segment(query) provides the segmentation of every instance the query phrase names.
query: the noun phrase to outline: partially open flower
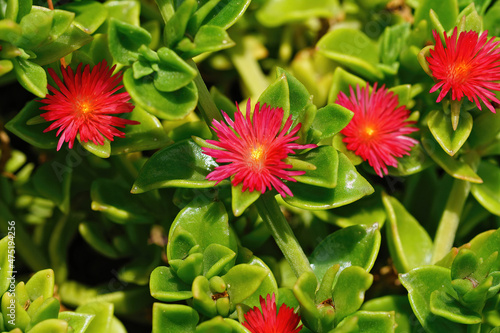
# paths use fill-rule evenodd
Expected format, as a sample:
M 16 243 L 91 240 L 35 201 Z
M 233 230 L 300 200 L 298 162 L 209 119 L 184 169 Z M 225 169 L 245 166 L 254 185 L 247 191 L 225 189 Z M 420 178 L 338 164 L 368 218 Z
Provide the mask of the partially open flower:
M 290 154 L 295 154 L 294 149 L 316 148 L 314 144 L 303 145 L 292 143 L 300 137 L 296 135 L 301 125 L 296 125 L 291 131 L 292 121 L 291 115 L 282 127 L 284 112 L 282 108 L 272 108 L 265 104 L 261 107 L 259 103 L 256 104 L 253 115 L 251 115 L 251 105 L 249 99 L 245 117 L 238 107 L 234 122 L 226 113 L 222 112 L 226 123 L 213 120 L 213 128 L 218 137 L 219 141 L 207 140 L 207 142 L 221 149 L 203 148 L 204 153 L 215 158 L 217 163 L 222 164 L 207 176 L 207 179 L 219 182 L 231 176 L 233 186 L 243 183 L 243 191 L 247 190 L 252 191 L 256 190 L 263 193 L 268 189 L 274 188 L 283 196 L 294 196 L 283 180 L 296 182 L 293 176 L 303 175 L 306 171 L 295 171 L 289 170 L 292 166 L 283 161 Z
M 113 142 L 113 136 L 124 137 L 124 133 L 114 127 L 124 127 L 130 125 L 139 124 L 139 122 L 117 117 L 110 115 L 131 112 L 135 107 L 129 102 L 130 98 L 129 94 L 125 92 L 115 94 L 121 87 L 121 73 L 112 75 L 115 67 L 109 68 L 105 60 L 90 69 L 90 65 L 86 65 L 82 73 L 82 63 L 78 66 L 75 74 L 70 67 L 62 68 L 63 82 L 57 75 L 53 69 L 48 69 L 49 73 L 56 83 L 57 88 L 49 85 L 48 88 L 53 95 L 48 94 L 44 99 L 40 100 L 41 103 L 47 104 L 39 109 L 47 111 L 41 115 L 46 121 L 54 121 L 44 132 L 50 131 L 58 128 L 56 135 L 60 137 L 57 148 L 58 151 L 64 142 L 69 142 L 69 148 L 73 147 L 75 138 L 79 135 L 81 142 L 91 141 L 95 144 L 103 145 L 106 138 Z
M 300 316 L 294 312 L 293 308 L 288 307 L 283 303 L 277 312 L 275 297 L 273 293 L 272 298 L 268 294 L 265 300 L 259 295 L 262 312 L 258 307 L 255 307 L 244 315 L 246 321 L 242 324 L 253 333 L 298 333 L 302 329 L 302 325 L 296 328 L 300 321 Z
M 388 173 L 387 166 L 397 167 L 398 163 L 396 157 L 408 155 L 411 148 L 418 141 L 406 135 L 419 129 L 410 126 L 416 122 L 407 121 L 410 111 L 404 106 L 398 106 L 398 97 L 391 92 L 387 91 L 383 85 L 378 91 L 376 83 L 370 93 L 368 84 L 365 88 L 356 87 L 356 94 L 350 86 L 350 96 L 340 92 L 336 103 L 354 112 L 353 118 L 341 132 L 345 136 L 343 140 L 349 149 L 369 163 L 380 177 Z
M 499 41 L 495 41 L 493 37 L 488 40 L 486 30 L 480 35 L 474 31 L 462 32 L 458 34 L 456 27 L 450 37 L 444 32 L 445 43 L 443 44 L 438 33 L 433 30 L 433 35 L 436 42 L 434 49 L 429 50 L 431 56 L 426 58 L 433 76 L 437 82 L 429 92 L 441 90 L 437 99 L 439 103 L 451 90 L 451 100 L 459 101 L 465 96 L 481 110 L 480 100 L 494 113 L 495 109 L 490 102 L 500 103 L 493 91 L 500 91 L 500 54 Z

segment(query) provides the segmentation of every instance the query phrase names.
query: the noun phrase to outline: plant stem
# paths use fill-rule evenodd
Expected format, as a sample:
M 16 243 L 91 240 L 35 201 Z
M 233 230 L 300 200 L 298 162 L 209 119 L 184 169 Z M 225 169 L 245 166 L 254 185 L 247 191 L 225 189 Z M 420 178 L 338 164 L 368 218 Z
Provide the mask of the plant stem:
M 312 272 L 310 264 L 307 258 L 283 214 L 271 191 L 266 193 L 262 194 L 255 204 L 261 217 L 274 238 L 278 246 L 289 263 L 295 275 L 298 277 L 306 272 Z
M 443 214 L 439 223 L 438 229 L 434 241 L 434 245 L 432 262 L 435 263 L 444 257 L 452 248 L 456 233 L 459 224 L 460 218 L 465 202 L 470 190 L 470 183 L 467 181 L 455 179 L 450 192 L 450 195 L 447 201 Z
M 222 115 L 214 102 L 208 89 L 204 81 L 203 80 L 195 62 L 192 60 L 187 61 L 191 66 L 197 70 L 198 74 L 195 78 L 194 82 L 197 88 L 199 97 L 198 98 L 198 106 L 206 122 L 209 127 L 212 123 L 213 119 L 220 121 L 222 120 Z

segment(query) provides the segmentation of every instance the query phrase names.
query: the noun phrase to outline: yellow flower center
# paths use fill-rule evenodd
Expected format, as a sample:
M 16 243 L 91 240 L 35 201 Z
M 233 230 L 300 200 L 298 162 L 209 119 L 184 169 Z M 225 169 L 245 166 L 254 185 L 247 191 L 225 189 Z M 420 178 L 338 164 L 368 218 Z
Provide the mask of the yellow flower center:
M 94 111 L 94 109 L 91 102 L 87 100 L 81 100 L 76 103 L 76 108 L 78 112 L 82 115 L 84 115 L 90 113 Z
M 460 83 L 464 82 L 467 78 L 470 71 L 470 67 L 471 67 L 469 63 L 462 62 L 456 64 L 450 68 L 449 74 L 449 78 Z
M 368 126 L 365 130 L 365 131 L 368 136 L 372 136 L 374 134 L 375 130 L 373 128 L 369 127 Z
M 255 147 L 251 150 L 248 163 L 254 170 L 258 170 L 261 169 L 264 164 L 265 158 L 265 153 L 263 147 L 259 145 Z

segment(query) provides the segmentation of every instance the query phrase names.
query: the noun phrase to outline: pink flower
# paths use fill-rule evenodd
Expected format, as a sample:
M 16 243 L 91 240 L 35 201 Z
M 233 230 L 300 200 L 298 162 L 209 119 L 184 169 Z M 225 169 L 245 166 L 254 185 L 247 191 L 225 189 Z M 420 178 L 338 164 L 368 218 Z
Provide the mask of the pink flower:
M 222 112 L 226 123 L 213 120 L 213 128 L 220 141 L 207 140 L 207 142 L 221 149 L 203 148 L 204 153 L 215 158 L 217 163 L 222 164 L 208 175 L 207 179 L 219 182 L 231 176 L 233 186 L 243 183 L 243 191 L 247 190 L 252 191 L 256 190 L 263 193 L 268 189 L 275 188 L 283 197 L 294 196 L 283 180 L 290 181 L 296 181 L 293 176 L 303 175 L 306 171 L 299 171 L 285 170 L 293 167 L 283 161 L 290 154 L 295 154 L 294 149 L 316 148 L 314 144 L 303 145 L 292 143 L 300 137 L 295 135 L 299 131 L 301 124 L 296 125 L 291 131 L 292 120 L 291 115 L 282 127 L 284 112 L 282 108 L 272 108 L 265 104 L 261 107 L 258 102 L 251 117 L 251 105 L 249 99 L 245 117 L 237 105 L 238 110 L 235 114 L 235 121 L 231 120 L 227 114 Z
M 296 333 L 300 332 L 302 325 L 296 328 L 300 321 L 300 316 L 293 311 L 293 308 L 289 308 L 284 304 L 281 305 L 279 311 L 277 311 L 275 299 L 275 295 L 273 294 L 272 298 L 268 294 L 266 301 L 259 295 L 262 311 L 257 307 L 255 307 L 244 315 L 246 321 L 242 325 L 253 333 Z
M 39 109 L 47 111 L 41 115 L 46 121 L 54 121 L 44 132 L 50 131 L 58 128 L 56 135 L 60 137 L 57 148 L 59 150 L 64 142 L 69 142 L 69 148 L 73 147 L 75 138 L 79 135 L 81 141 L 86 142 L 91 141 L 95 144 L 103 145 L 106 138 L 113 142 L 113 136 L 124 137 L 124 133 L 114 127 L 139 124 L 139 122 L 112 116 L 111 114 L 129 113 L 133 110 L 134 106 L 128 102 L 130 98 L 129 94 L 125 92 L 115 94 L 121 87 L 121 72 L 112 76 L 115 66 L 108 68 L 106 61 L 102 61 L 91 70 L 87 64 L 82 73 L 82 64 L 78 65 L 76 73 L 69 67 L 65 68 L 61 67 L 64 82 L 57 76 L 54 70 L 49 68 L 49 73 L 54 80 L 58 89 L 49 85 L 48 88 L 53 95 L 49 94 L 39 102 L 46 104 Z
M 395 158 L 408 155 L 411 148 L 418 141 L 405 135 L 418 130 L 417 128 L 407 126 L 416 123 L 408 120 L 410 113 L 405 106 L 398 107 L 398 97 L 391 92 L 387 91 L 383 85 L 378 91 L 376 83 L 370 94 L 368 83 L 365 88 L 356 87 L 356 94 L 350 86 L 350 96 L 340 92 L 336 103 L 354 112 L 353 118 L 341 132 L 345 137 L 342 141 L 346 143 L 348 149 L 354 152 L 373 167 L 376 173 L 381 177 L 388 172 L 387 166 L 397 167 L 398 162 Z
M 426 58 L 433 76 L 437 82 L 429 92 L 433 92 L 442 89 L 436 102 L 440 102 L 451 89 L 451 100 L 461 100 L 463 96 L 476 103 L 477 107 L 481 110 L 480 100 L 495 114 L 495 110 L 490 101 L 500 103 L 493 91 L 500 91 L 500 83 L 496 82 L 500 80 L 500 54 L 499 41 L 495 42 L 493 37 L 487 40 L 487 30 L 480 35 L 474 31 L 462 32 L 458 35 L 456 27 L 451 37 L 444 33 L 445 45 L 443 45 L 441 39 L 436 31 L 432 31 L 436 43 L 434 49 L 429 51 L 431 56 Z

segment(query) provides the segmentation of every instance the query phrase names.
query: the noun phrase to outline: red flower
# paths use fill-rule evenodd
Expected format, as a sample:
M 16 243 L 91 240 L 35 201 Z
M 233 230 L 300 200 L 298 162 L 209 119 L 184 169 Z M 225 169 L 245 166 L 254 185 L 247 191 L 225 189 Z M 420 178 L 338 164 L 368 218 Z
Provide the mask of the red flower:
M 398 107 L 398 97 L 391 92 L 387 91 L 383 85 L 378 91 L 376 82 L 370 94 L 368 83 L 365 88 L 356 87 L 357 95 L 350 86 L 350 97 L 340 92 L 336 103 L 354 112 L 353 118 L 341 132 L 346 137 L 342 140 L 347 144 L 347 149 L 354 151 L 356 155 L 360 156 L 372 166 L 377 174 L 381 177 L 388 172 L 387 166 L 397 167 L 398 162 L 395 157 L 401 157 L 409 154 L 411 147 L 418 141 L 405 135 L 418 130 L 414 127 L 406 127 L 416 122 L 406 121 L 410 113 L 405 106 Z
M 479 36 L 476 31 L 461 32 L 457 38 L 457 28 L 455 28 L 451 37 L 444 33 L 445 45 L 443 46 L 441 39 L 436 31 L 432 31 L 436 44 L 434 48 L 429 51 L 431 56 L 426 58 L 433 76 L 437 82 L 429 92 L 433 92 L 441 88 L 437 101 L 440 102 L 451 89 L 451 100 L 461 100 L 464 95 L 468 97 L 469 101 L 474 101 L 481 111 L 480 99 L 495 114 L 495 110 L 490 101 L 500 103 L 493 91 L 500 91 L 500 83 L 496 82 L 500 80 L 500 48 L 496 48 L 500 42 L 495 42 L 493 37 L 487 40 L 487 30 Z
M 266 192 L 266 188 L 270 190 L 274 187 L 283 197 L 293 195 L 289 188 L 284 184 L 283 180 L 296 181 L 293 176 L 302 175 L 306 171 L 297 171 L 285 170 L 292 167 L 283 161 L 290 154 L 295 154 L 294 149 L 316 148 L 315 144 L 303 145 L 291 143 L 300 137 L 295 135 L 299 131 L 301 124 L 296 125 L 291 131 L 292 120 L 291 115 L 282 127 L 284 112 L 282 108 L 272 108 L 265 104 L 261 107 L 258 102 L 251 118 L 251 108 L 250 99 L 247 104 L 246 117 L 242 113 L 237 105 L 238 110 L 235 114 L 235 121 L 231 120 L 227 114 L 222 112 L 226 123 L 213 120 L 213 127 L 220 141 L 208 140 L 206 141 L 222 149 L 203 148 L 204 153 L 215 158 L 217 163 L 228 163 L 219 166 L 207 176 L 207 179 L 219 182 L 229 177 L 234 176 L 232 180 L 233 187 L 243 182 L 243 190 Z
M 65 68 L 61 67 L 64 82 L 59 78 L 53 69 L 48 69 L 49 73 L 54 80 L 59 90 L 49 84 L 48 88 L 53 95 L 49 94 L 39 102 L 46 104 L 39 109 L 48 111 L 40 115 L 47 121 L 54 121 L 44 132 L 50 131 L 59 128 L 56 135 L 60 137 L 57 148 L 58 151 L 64 142 L 69 142 L 69 148 L 73 147 L 74 141 L 78 134 L 83 142 L 91 141 L 95 144 L 103 145 L 106 138 L 113 142 L 113 136 L 122 137 L 126 135 L 115 127 L 123 127 L 140 123 L 138 122 L 109 115 L 131 112 L 135 106 L 127 102 L 131 99 L 127 92 L 115 94 L 121 87 L 121 72 L 112 76 L 115 66 L 108 68 L 106 61 L 102 61 L 90 71 L 89 65 L 86 65 L 82 73 L 82 64 L 78 65 L 76 73 L 69 67 Z
M 284 304 L 282 304 L 278 312 L 276 308 L 275 296 L 273 293 L 272 299 L 269 294 L 266 301 L 259 295 L 262 311 L 257 307 L 255 307 L 244 315 L 246 321 L 242 325 L 253 333 L 296 333 L 300 332 L 302 325 L 296 328 L 300 321 L 300 316 L 294 312 L 293 308 L 289 308 Z

